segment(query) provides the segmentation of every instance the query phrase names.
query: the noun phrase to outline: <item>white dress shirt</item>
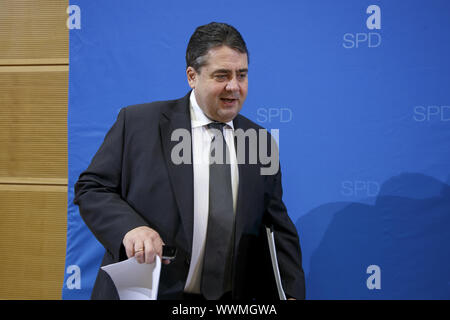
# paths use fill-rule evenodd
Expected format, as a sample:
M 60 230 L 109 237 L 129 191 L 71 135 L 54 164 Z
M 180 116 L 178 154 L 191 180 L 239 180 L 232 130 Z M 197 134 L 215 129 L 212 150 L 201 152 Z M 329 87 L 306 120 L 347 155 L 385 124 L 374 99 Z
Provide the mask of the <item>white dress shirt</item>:
M 192 252 L 189 271 L 184 291 L 190 293 L 200 293 L 200 288 L 207 227 L 208 223 L 209 191 L 209 165 L 210 147 L 213 136 L 208 129 L 207 125 L 213 121 L 207 117 L 197 103 L 193 89 L 190 96 L 190 111 L 192 131 L 192 149 L 194 188 L 194 215 L 193 238 Z M 234 130 L 233 121 L 229 121 L 224 128 L 224 135 L 230 154 L 231 180 L 234 212 L 236 211 L 236 206 L 238 186 L 238 168 L 235 148 L 234 145 Z

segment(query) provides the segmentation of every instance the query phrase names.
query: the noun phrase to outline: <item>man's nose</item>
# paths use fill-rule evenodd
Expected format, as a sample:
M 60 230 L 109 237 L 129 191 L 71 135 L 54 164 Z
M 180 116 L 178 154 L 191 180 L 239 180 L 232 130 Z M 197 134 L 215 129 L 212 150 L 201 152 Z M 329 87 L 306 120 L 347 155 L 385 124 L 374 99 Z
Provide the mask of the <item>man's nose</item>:
M 231 91 L 239 91 L 239 84 L 236 77 L 234 77 L 227 83 L 226 90 Z

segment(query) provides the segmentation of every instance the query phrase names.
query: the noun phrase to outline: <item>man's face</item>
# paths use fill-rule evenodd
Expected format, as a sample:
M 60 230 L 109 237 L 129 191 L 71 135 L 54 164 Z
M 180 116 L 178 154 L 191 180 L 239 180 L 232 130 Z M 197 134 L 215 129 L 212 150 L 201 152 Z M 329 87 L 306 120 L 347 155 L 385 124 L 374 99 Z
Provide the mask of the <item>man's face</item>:
M 206 64 L 197 71 L 191 67 L 187 67 L 187 75 L 189 84 L 195 91 L 195 97 L 200 107 L 203 111 L 210 119 L 221 122 L 228 122 L 234 119 L 241 109 L 246 98 L 248 89 L 248 81 L 247 77 L 248 69 L 247 54 L 237 51 L 226 46 L 214 47 L 208 51 Z

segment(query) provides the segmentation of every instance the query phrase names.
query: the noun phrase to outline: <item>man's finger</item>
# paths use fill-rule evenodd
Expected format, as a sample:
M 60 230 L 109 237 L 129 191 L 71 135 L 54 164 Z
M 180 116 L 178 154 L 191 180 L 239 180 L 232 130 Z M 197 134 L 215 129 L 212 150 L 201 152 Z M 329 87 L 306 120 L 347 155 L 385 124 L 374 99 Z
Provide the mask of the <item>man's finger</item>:
M 151 240 L 147 240 L 143 243 L 145 243 L 145 263 L 153 263 L 155 259 L 155 247 L 152 242 Z
M 134 256 L 134 245 L 130 244 L 132 243 L 126 242 L 126 245 L 124 242 L 124 247 L 126 252 L 127 258 L 130 258 Z
M 134 256 L 139 264 L 145 262 L 144 259 L 144 254 L 145 248 L 143 243 L 135 243 L 134 246 Z
M 155 250 L 157 255 L 161 257 L 162 257 L 162 255 L 163 247 L 164 243 L 160 237 L 158 237 L 157 244 L 155 247 L 157 249 Z

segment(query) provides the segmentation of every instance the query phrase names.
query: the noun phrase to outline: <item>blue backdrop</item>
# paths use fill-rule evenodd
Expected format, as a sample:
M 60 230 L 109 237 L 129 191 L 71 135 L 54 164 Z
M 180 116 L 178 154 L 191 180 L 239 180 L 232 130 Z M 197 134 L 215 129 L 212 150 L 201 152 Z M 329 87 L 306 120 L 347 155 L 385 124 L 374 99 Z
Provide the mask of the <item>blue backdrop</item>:
M 183 97 L 189 89 L 185 73 L 185 50 L 190 36 L 197 26 L 214 21 L 232 23 L 242 34 L 250 50 L 249 95 L 241 113 L 267 128 L 279 129 L 280 157 L 283 173 L 284 201 L 300 235 L 308 299 L 450 299 L 450 293 L 450 24 L 450 2 L 446 0 L 377 1 L 373 0 L 265 1 L 101 1 L 77 0 L 70 3 L 67 13 L 70 38 L 69 111 L 68 115 L 69 169 L 67 249 L 63 299 L 85 299 L 89 297 L 104 250 L 84 224 L 73 201 L 73 186 L 79 175 L 87 166 L 122 107 L 132 104 Z

